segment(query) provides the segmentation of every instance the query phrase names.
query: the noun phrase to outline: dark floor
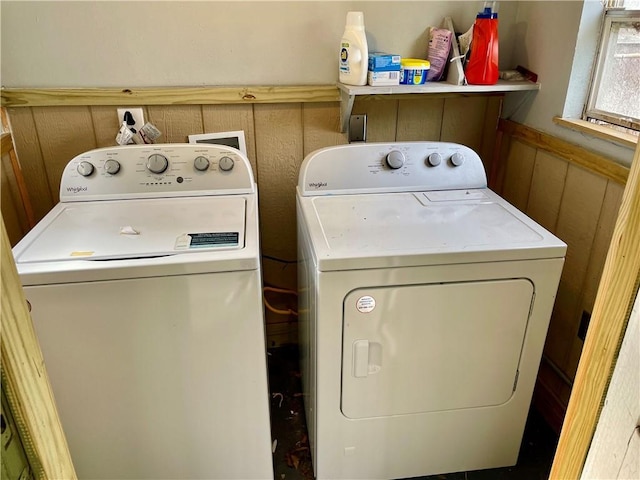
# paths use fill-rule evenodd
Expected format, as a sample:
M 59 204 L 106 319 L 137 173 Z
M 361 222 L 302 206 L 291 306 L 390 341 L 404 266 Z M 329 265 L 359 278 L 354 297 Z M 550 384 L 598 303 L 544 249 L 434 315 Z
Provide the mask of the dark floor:
M 271 397 L 272 436 L 274 440 L 275 450 L 273 455 L 274 463 L 275 480 L 314 480 L 307 435 L 302 398 L 297 348 L 288 346 L 270 349 L 268 353 L 269 359 L 269 377 Z M 517 466 L 512 467 L 420 477 L 419 480 L 547 480 L 557 441 L 557 436 L 536 410 L 532 408 L 528 418 Z

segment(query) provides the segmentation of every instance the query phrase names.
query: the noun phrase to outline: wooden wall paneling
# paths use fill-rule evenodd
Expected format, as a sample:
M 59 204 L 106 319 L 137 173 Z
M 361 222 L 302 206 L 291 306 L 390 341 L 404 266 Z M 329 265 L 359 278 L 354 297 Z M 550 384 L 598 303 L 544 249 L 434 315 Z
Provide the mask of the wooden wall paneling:
M 259 180 L 258 187 L 260 206 L 260 220 L 263 258 L 271 260 L 270 264 L 265 263 L 264 276 L 265 283 L 285 288 L 295 288 L 295 283 L 291 286 L 290 281 L 295 282 L 295 263 L 297 256 L 295 191 L 300 165 L 304 156 L 303 145 L 302 104 L 281 104 L 277 105 L 254 105 L 258 176 Z
M 32 108 L 9 108 L 7 111 L 11 127 L 14 147 L 23 172 L 24 179 L 27 186 L 36 222 L 46 215 L 55 204 L 50 188 L 34 118 Z
M 255 105 L 254 109 L 260 214 L 263 279 L 265 286 L 271 286 L 297 292 L 297 247 L 295 193 L 299 169 L 304 156 L 303 137 L 303 119 L 302 104 L 281 104 L 279 105 Z M 297 341 L 297 317 L 292 314 L 282 314 L 274 313 L 269 309 L 265 309 L 267 346 L 274 346 Z M 285 293 L 281 294 L 269 294 L 273 306 L 277 308 L 288 305 L 297 297 Z
M 535 161 L 536 149 L 518 141 L 512 140 L 510 146 L 508 155 L 505 164 L 504 178 L 502 184 L 502 194 L 506 200 L 522 211 L 526 211 Z
M 528 202 L 525 212 L 549 231 L 555 232 L 556 225 L 560 208 L 568 167 L 567 162 L 545 152 L 538 150 L 536 154 Z
M 450 97 L 445 99 L 444 111 L 442 123 L 442 129 L 440 139 L 442 141 L 459 143 L 467 146 L 480 154 L 482 153 L 484 126 L 486 119 L 488 97 L 484 96 L 475 96 L 471 97 Z
M 498 134 L 498 123 L 502 110 L 503 96 L 488 96 L 485 113 L 484 129 L 482 136 L 482 144 L 481 148 L 478 152 L 484 164 L 486 174 L 488 179 L 493 168 L 493 162 L 497 157 L 495 150 L 497 149 L 496 141 Z
M 51 195 L 55 205 L 59 200 L 59 191 L 62 172 L 69 161 L 77 155 L 96 148 L 96 141 L 89 107 L 33 107 L 34 118 Z
M 599 286 L 588 332 L 570 400 L 549 477 L 554 480 L 579 478 L 593 437 L 620 347 L 633 305 L 637 298 L 640 281 L 640 189 L 640 143 L 636 148 Z
M 396 132 L 398 109 L 398 100 L 387 98 L 360 96 L 356 98 L 352 111 L 352 115 L 359 114 L 367 114 L 367 142 L 393 142 L 396 138 Z
M 581 305 L 578 315 L 585 311 L 591 314 L 595 300 L 606 257 L 622 198 L 624 187 L 616 182 L 608 181 L 599 219 L 596 228 L 596 232 L 582 288 Z M 567 361 L 566 370 L 569 377 L 574 378 L 580 358 L 584 341 L 575 335 Z
M 26 215 L 22 206 L 19 194 L 16 198 L 15 186 L 16 181 L 12 171 L 8 153 L 3 155 L 0 167 L 0 198 L 2 217 L 4 221 L 9 240 L 12 247 L 29 231 Z
M 499 129 L 496 138 L 496 145 L 494 153 L 494 159 L 491 164 L 491 170 L 487 174 L 489 187 L 502 196 L 507 163 L 507 162 L 511 148 L 512 137 L 506 133 Z M 500 121 L 498 123 L 500 126 Z
M 303 153 L 305 157 L 310 153 L 320 148 L 338 145 L 347 144 L 348 140 L 347 133 L 340 133 L 340 108 L 338 102 L 334 103 L 306 103 L 302 105 L 303 111 Z
M 567 172 L 566 181 L 555 234 L 569 245 L 567 252 L 544 352 L 556 366 L 566 373 L 567 363 L 572 345 L 578 330 L 580 319 L 580 302 L 584 280 L 587 270 L 606 189 L 607 180 L 596 174 L 571 164 Z
M 147 121 L 153 124 L 161 132 L 161 136 L 156 140 L 156 143 L 188 143 L 188 134 L 203 134 L 203 124 L 202 107 L 199 105 L 165 105 L 157 106 L 147 106 Z
M 253 105 L 202 105 L 203 133 L 212 133 L 230 131 L 244 131 L 247 154 L 253 169 L 254 175 L 257 181 L 258 171 L 256 161 L 255 130 L 254 122 Z M 190 132 L 193 134 L 197 132 Z
M 398 103 L 398 112 L 396 138 L 397 141 L 439 141 L 442 127 L 442 122 L 444 106 L 444 97 L 413 96 L 406 99 L 400 99 Z

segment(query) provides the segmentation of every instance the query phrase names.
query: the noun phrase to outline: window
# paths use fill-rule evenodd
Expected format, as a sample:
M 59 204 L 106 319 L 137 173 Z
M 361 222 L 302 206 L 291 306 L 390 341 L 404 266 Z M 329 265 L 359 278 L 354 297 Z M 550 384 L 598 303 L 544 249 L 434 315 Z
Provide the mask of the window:
M 632 133 L 640 131 L 640 9 L 640 0 L 613 1 L 609 0 L 604 19 L 601 42 L 584 119 L 595 123 L 608 125 Z

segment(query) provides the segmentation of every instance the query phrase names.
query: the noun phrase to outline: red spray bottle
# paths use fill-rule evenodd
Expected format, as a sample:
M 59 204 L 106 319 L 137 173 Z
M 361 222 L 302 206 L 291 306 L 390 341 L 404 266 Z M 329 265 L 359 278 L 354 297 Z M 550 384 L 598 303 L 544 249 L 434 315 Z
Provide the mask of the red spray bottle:
M 498 63 L 498 15 L 495 6 L 497 2 L 485 2 L 484 7 L 482 12 L 478 13 L 474 25 L 469 60 L 465 68 L 465 74 L 468 84 L 477 85 L 491 85 L 496 84 L 499 76 Z

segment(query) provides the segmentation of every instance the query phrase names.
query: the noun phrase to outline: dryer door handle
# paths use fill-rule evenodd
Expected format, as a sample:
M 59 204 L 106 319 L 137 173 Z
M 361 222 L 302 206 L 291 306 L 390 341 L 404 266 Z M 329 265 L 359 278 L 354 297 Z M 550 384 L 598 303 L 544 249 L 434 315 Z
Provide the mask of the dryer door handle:
M 368 340 L 356 340 L 353 344 L 353 376 L 357 378 L 362 378 L 366 377 L 370 374 L 374 374 L 380 372 L 382 361 L 382 347 L 381 343 L 371 342 Z

